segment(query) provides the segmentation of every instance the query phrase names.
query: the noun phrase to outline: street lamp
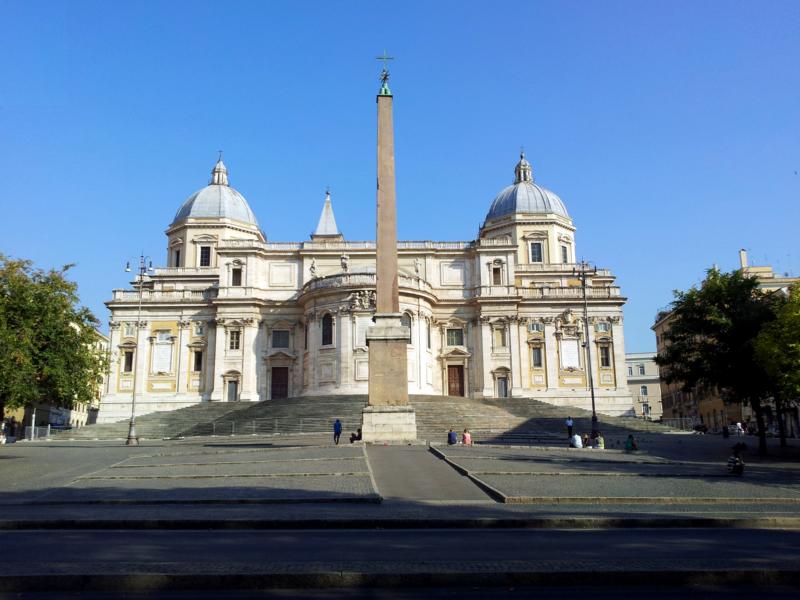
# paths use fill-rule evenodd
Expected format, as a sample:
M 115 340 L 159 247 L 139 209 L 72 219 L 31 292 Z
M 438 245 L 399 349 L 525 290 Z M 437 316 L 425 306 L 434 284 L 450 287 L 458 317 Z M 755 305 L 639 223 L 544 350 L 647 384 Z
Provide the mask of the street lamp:
M 135 361 L 133 367 L 132 400 L 131 413 L 128 435 L 125 445 L 132 446 L 138 446 L 139 442 L 135 428 L 136 402 L 137 375 L 139 359 L 139 326 L 141 319 L 142 297 L 142 291 L 145 274 L 152 273 L 153 270 L 151 257 L 145 256 L 142 253 L 139 258 L 139 263 L 137 279 L 138 281 L 138 305 L 136 323 L 136 338 Z M 131 262 L 127 261 L 125 271 L 131 273 Z
M 591 397 L 592 417 L 592 438 L 596 437 L 598 430 L 597 426 L 598 422 L 596 411 L 591 358 L 591 347 L 589 337 L 588 304 L 586 292 L 586 284 L 587 276 L 591 276 L 596 275 L 597 271 L 596 267 L 591 267 L 587 261 L 582 261 L 573 268 L 573 276 L 580 278 L 582 291 L 584 320 L 584 346 L 586 350 L 586 368 L 590 390 Z

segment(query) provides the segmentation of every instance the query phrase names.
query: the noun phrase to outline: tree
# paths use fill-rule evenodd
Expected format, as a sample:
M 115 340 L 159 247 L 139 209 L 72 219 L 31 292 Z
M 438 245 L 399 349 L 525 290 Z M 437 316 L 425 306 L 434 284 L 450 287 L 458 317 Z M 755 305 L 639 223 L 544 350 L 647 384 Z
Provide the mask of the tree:
M 102 378 L 107 362 L 105 355 L 98 347 L 95 326 L 99 323 L 89 310 L 78 305 L 77 284 L 66 279 L 66 273 L 72 265 L 66 265 L 62 269 L 46 271 L 35 269 L 30 261 L 8 258 L 0 253 L 0 416 L 6 407 L 15 408 L 43 402 L 67 408 L 91 401 Z
M 781 446 L 786 446 L 786 437 L 784 415 L 786 409 L 800 400 L 800 283 L 790 287 L 787 299 L 777 306 L 775 320 L 765 326 L 758 336 L 755 345 L 756 360 L 769 376 L 774 396 L 781 440 Z
M 694 287 L 687 291 L 675 291 L 669 331 L 665 333 L 666 345 L 664 352 L 655 359 L 658 365 L 666 367 L 666 382 L 680 382 L 686 392 L 699 386 L 719 390 L 724 402 L 749 404 L 755 413 L 759 438 L 759 453 L 766 454 L 766 435 L 763 401 L 770 396 L 769 376 L 761 365 L 755 361 L 755 340 L 762 328 L 776 317 L 772 307 L 776 299 L 758 289 L 758 280 L 739 271 L 724 273 L 712 267 L 699 288 Z

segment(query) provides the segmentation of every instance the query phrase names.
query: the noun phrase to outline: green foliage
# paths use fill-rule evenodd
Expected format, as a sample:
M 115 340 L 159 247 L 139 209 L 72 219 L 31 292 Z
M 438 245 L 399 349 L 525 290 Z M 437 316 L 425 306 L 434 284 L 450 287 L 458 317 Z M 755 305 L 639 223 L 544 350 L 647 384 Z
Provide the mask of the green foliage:
M 667 345 L 664 352 L 655 359 L 658 364 L 667 368 L 667 382 L 680 381 L 687 392 L 697 386 L 718 389 L 728 402 L 752 402 L 769 395 L 768 373 L 754 360 L 755 340 L 764 325 L 775 319 L 772 307 L 773 299 L 759 290 L 757 278 L 744 276 L 740 271 L 724 273 L 712 268 L 699 288 L 694 287 L 685 292 L 676 291 L 668 331 L 665 335 Z
M 105 354 L 97 345 L 98 339 L 95 329 L 98 322 L 88 309 L 78 306 L 77 285 L 66 279 L 65 274 L 72 265 L 66 265 L 60 270 L 45 271 L 33 268 L 31 261 L 8 258 L 0 253 L 0 407 L 21 407 L 36 402 L 45 402 L 68 408 L 91 401 L 100 382 L 107 364 Z
M 769 376 L 776 396 L 785 402 L 800 400 L 800 283 L 790 287 L 788 298 L 776 308 L 776 318 L 759 333 L 755 346 L 756 359 Z

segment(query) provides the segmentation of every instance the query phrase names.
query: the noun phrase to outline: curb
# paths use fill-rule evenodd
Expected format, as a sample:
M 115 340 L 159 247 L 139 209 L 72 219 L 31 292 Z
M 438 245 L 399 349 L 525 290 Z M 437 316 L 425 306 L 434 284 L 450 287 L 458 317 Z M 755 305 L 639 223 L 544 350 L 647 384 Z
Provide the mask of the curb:
M 312 530 L 347 530 L 462 529 L 629 529 L 640 528 L 663 529 L 673 528 L 706 529 L 740 528 L 747 529 L 800 529 L 800 517 L 757 517 L 753 518 L 697 517 L 576 517 L 566 516 L 539 518 L 480 518 L 446 519 L 439 518 L 425 519 L 418 518 L 412 519 L 311 519 L 291 520 L 269 519 L 46 519 L 9 520 L 0 521 L 0 531 L 45 530 Z
M 665 585 L 672 587 L 692 585 L 790 585 L 800 583 L 800 571 L 793 569 L 765 569 L 744 570 L 719 569 L 715 570 L 628 570 L 614 571 L 592 570 L 562 571 L 512 570 L 506 571 L 488 570 L 442 571 L 410 571 L 394 570 L 390 572 L 328 571 L 255 573 L 251 572 L 215 574 L 144 572 L 128 574 L 59 574 L 56 578 L 48 573 L 25 575 L 0 575 L 0 592 L 30 592 L 125 591 L 204 590 L 223 589 L 227 590 L 341 588 L 491 587 L 524 585 L 529 586 L 570 587 L 578 586 Z

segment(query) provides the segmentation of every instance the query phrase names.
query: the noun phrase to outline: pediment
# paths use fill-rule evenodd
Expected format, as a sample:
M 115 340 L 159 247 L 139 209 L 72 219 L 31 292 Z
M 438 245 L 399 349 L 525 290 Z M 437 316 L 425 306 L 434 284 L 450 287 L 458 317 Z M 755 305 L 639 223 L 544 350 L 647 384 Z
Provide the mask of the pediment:
M 469 357 L 472 355 L 465 348 L 456 346 L 448 349 L 446 351 L 442 352 L 441 357 Z
M 294 353 L 284 349 L 272 349 L 265 353 L 265 360 L 285 359 L 290 360 L 295 360 L 296 356 Z

